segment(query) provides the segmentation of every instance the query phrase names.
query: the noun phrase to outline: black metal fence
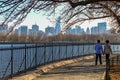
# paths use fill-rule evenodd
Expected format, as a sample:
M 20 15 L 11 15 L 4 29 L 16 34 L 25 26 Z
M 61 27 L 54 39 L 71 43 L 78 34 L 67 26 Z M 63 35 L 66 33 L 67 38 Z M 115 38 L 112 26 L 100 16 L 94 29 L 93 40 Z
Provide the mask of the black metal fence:
M 120 53 L 116 54 L 115 54 L 111 56 L 109 60 L 106 64 L 106 80 L 111 80 L 112 75 L 111 77 L 110 75 L 110 71 L 112 73 L 119 72 L 120 74 Z
M 22 72 L 26 72 L 28 70 L 32 69 L 41 65 L 43 65 L 52 62 L 59 61 L 64 59 L 68 59 L 85 55 L 92 54 L 94 53 L 94 43 L 87 43 L 71 42 L 54 42 L 52 43 L 1 43 L 0 46 L 0 77 L 2 80 L 8 77 L 11 77 Z M 112 44 L 112 47 L 113 51 L 119 51 L 120 49 L 120 44 Z

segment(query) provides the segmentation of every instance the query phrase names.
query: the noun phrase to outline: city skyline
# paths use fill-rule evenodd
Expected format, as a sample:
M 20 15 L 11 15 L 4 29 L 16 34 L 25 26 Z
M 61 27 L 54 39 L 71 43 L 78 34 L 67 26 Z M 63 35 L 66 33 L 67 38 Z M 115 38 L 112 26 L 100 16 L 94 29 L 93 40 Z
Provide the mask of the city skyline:
M 34 35 L 32 34 L 39 35 L 37 34 L 42 33 L 43 36 L 44 34 L 48 36 L 56 35 L 59 34 L 61 29 L 60 28 L 61 24 L 60 26 L 60 18 L 57 19 L 59 20 L 57 20 L 55 28 L 50 26 L 49 26 L 45 28 L 45 32 L 44 32 L 41 30 L 39 30 L 39 26 L 37 24 L 33 24 L 32 27 L 32 29 L 30 29 L 26 26 L 22 26 L 17 29 L 16 28 L 14 32 L 20 35 L 24 33 L 26 34 L 24 35 Z M 80 26 L 78 25 L 77 25 L 73 28 L 69 28 L 68 31 L 67 29 L 65 33 L 68 34 L 98 34 L 111 33 L 109 32 L 111 31 L 106 29 L 107 25 L 107 23 L 105 22 L 101 22 L 97 23 L 97 26 L 92 26 L 90 29 L 88 26 L 86 30 Z
M 71 28 L 73 28 L 77 25 L 81 26 L 81 28 L 84 28 L 84 30 L 87 30 L 87 28 L 92 28 L 93 26 L 97 26 L 98 23 L 105 22 L 107 23 L 107 30 L 111 28 L 109 27 L 107 22 L 106 21 L 102 21 L 98 22 L 100 21 L 88 22 L 89 21 L 85 22 L 85 23 L 81 25 L 77 24 L 70 27 Z M 21 27 L 19 26 L 23 26 L 24 25 L 24 26 L 28 26 L 28 29 L 32 29 L 32 25 L 38 25 L 39 26 L 39 30 L 41 30 L 45 32 L 45 28 L 47 28 L 49 26 L 50 27 L 54 27 L 55 29 L 56 24 L 56 22 L 54 26 L 49 25 L 47 25 L 47 26 L 41 29 L 41 27 L 36 23 L 31 24 L 30 26 L 23 24 L 23 25 L 20 25 L 14 29 Z M 86 26 L 82 26 L 84 25 L 89 23 L 91 25 Z M 94 24 L 94 22 L 95 22 L 95 23 Z
M 43 32 L 43 31 L 39 29 L 39 25 L 35 24 L 32 25 L 32 29 L 29 29 L 28 26 L 24 25 L 21 26 L 14 30 L 14 33 L 16 33 L 20 35 L 24 34 L 27 35 L 37 35 L 42 33 L 43 34 L 50 36 L 59 34 L 61 31 L 61 19 L 62 18 L 58 17 L 55 27 L 53 26 L 49 26 L 45 28 L 45 32 Z M 75 25 L 74 28 L 68 28 L 65 33 L 70 34 L 97 34 L 110 33 L 110 30 L 107 30 L 107 22 L 100 22 L 96 24 L 98 25 L 96 26 L 91 26 L 91 28 L 87 27 L 87 29 L 82 28 L 80 25 Z M 8 27 L 10 26 L 5 25 L 5 26 L 1 26 L 1 27 L 0 31 L 3 32 L 7 32 L 8 31 Z M 1 28 L 4 27 L 5 27 L 6 26 L 6 28 Z
M 55 19 L 59 17 L 61 15 L 55 15 L 54 17 L 52 16 L 48 16 L 44 15 L 44 12 L 42 12 L 38 14 L 37 14 L 32 11 L 26 18 L 23 23 L 22 23 L 17 27 L 24 25 L 29 26 L 27 27 L 31 29 L 33 24 L 37 24 L 39 27 L 39 29 L 45 32 L 45 28 L 49 26 L 54 27 L 55 29 L 56 21 Z M 97 19 L 95 20 L 86 21 L 82 24 L 77 24 L 73 25 L 74 28 L 75 25 L 79 25 L 86 30 L 88 26 L 90 29 L 91 27 L 92 26 L 97 26 L 97 23 L 100 22 L 107 22 L 108 25 L 108 23 L 106 19 Z M 107 29 L 109 29 L 109 26 L 107 26 Z
M 86 27 L 88 29 L 85 29 L 85 26 L 84 28 L 80 25 L 76 25 L 78 24 L 74 25 L 74 27 L 69 26 L 71 27 L 67 29 L 69 30 L 65 30 L 67 31 L 64 33 L 77 34 L 95 34 L 108 33 L 106 32 L 107 30 L 107 25 L 108 27 L 106 20 L 105 22 L 101 21 L 103 22 L 96 22 L 97 25 L 94 25 L 94 24 L 90 26 L 90 25 Z M 27 26 L 28 30 L 26 30 L 26 34 L 28 35 L 35 34 L 37 35 L 39 32 L 40 31 L 45 34 L 48 35 L 55 35 L 60 33 L 61 31 L 61 17 L 59 16 L 56 21 L 56 22 L 55 26 L 49 26 L 49 25 L 44 29 L 46 30 L 41 30 L 39 25 L 35 23 L 36 24 L 32 24 L 32 28 L 30 30 L 29 26 L 23 25 L 18 28 L 18 30 L 19 32 L 17 33 L 21 34 L 23 33 L 20 33 L 20 31 L 23 32 L 19 29 L 24 26 L 26 27 L 22 30 L 24 30 Z M 16 33 L 18 32 L 16 31 L 15 31 Z

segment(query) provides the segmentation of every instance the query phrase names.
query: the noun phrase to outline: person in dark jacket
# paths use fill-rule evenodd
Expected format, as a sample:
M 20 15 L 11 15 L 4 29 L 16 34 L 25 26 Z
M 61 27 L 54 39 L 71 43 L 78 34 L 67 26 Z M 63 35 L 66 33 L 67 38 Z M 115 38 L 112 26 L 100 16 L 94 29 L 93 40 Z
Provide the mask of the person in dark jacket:
M 101 55 L 103 52 L 102 43 L 101 45 L 100 40 L 97 40 L 97 42 L 95 46 L 95 50 L 96 56 L 95 61 L 95 65 L 97 65 L 98 59 L 99 58 L 100 65 L 101 63 L 102 65 L 102 60 Z

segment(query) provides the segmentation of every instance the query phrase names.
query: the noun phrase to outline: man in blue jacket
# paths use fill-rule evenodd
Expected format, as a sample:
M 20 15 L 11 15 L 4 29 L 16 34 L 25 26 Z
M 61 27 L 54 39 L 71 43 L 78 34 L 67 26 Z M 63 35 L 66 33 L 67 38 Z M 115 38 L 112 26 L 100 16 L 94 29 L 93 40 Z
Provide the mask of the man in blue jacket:
M 98 57 L 99 59 L 100 64 L 102 64 L 101 54 L 103 53 L 102 43 L 101 45 L 100 40 L 97 40 L 97 42 L 95 46 L 96 59 L 95 60 L 95 65 L 97 65 Z

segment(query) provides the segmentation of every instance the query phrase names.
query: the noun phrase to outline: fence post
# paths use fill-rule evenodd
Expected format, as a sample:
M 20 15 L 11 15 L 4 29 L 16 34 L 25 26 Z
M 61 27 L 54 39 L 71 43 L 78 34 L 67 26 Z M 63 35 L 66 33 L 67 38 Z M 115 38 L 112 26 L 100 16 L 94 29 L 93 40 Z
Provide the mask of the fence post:
M 78 46 L 78 58 L 79 56 L 79 44 Z
M 115 44 L 113 44 L 113 51 L 115 51 Z
M 61 57 L 60 56 L 60 43 L 59 46 L 59 62 Z
M 46 61 L 46 54 L 45 56 L 46 52 L 46 44 L 44 42 L 44 65 Z
M 117 54 L 117 65 L 118 63 L 119 56 Z
M 13 44 L 11 44 L 11 80 L 13 76 Z
M 26 48 L 27 50 L 26 42 L 25 44 L 25 72 L 26 70 Z
M 84 42 L 83 44 L 83 55 L 82 56 L 84 61 Z
M 52 44 L 52 63 L 54 59 L 53 58 L 53 41 Z
M 37 66 L 37 42 L 35 45 L 35 66 Z
M 74 54 L 73 47 L 73 43 L 72 46 L 72 59 L 73 57 L 73 52 Z
M 67 58 L 67 44 L 66 46 L 66 60 Z

